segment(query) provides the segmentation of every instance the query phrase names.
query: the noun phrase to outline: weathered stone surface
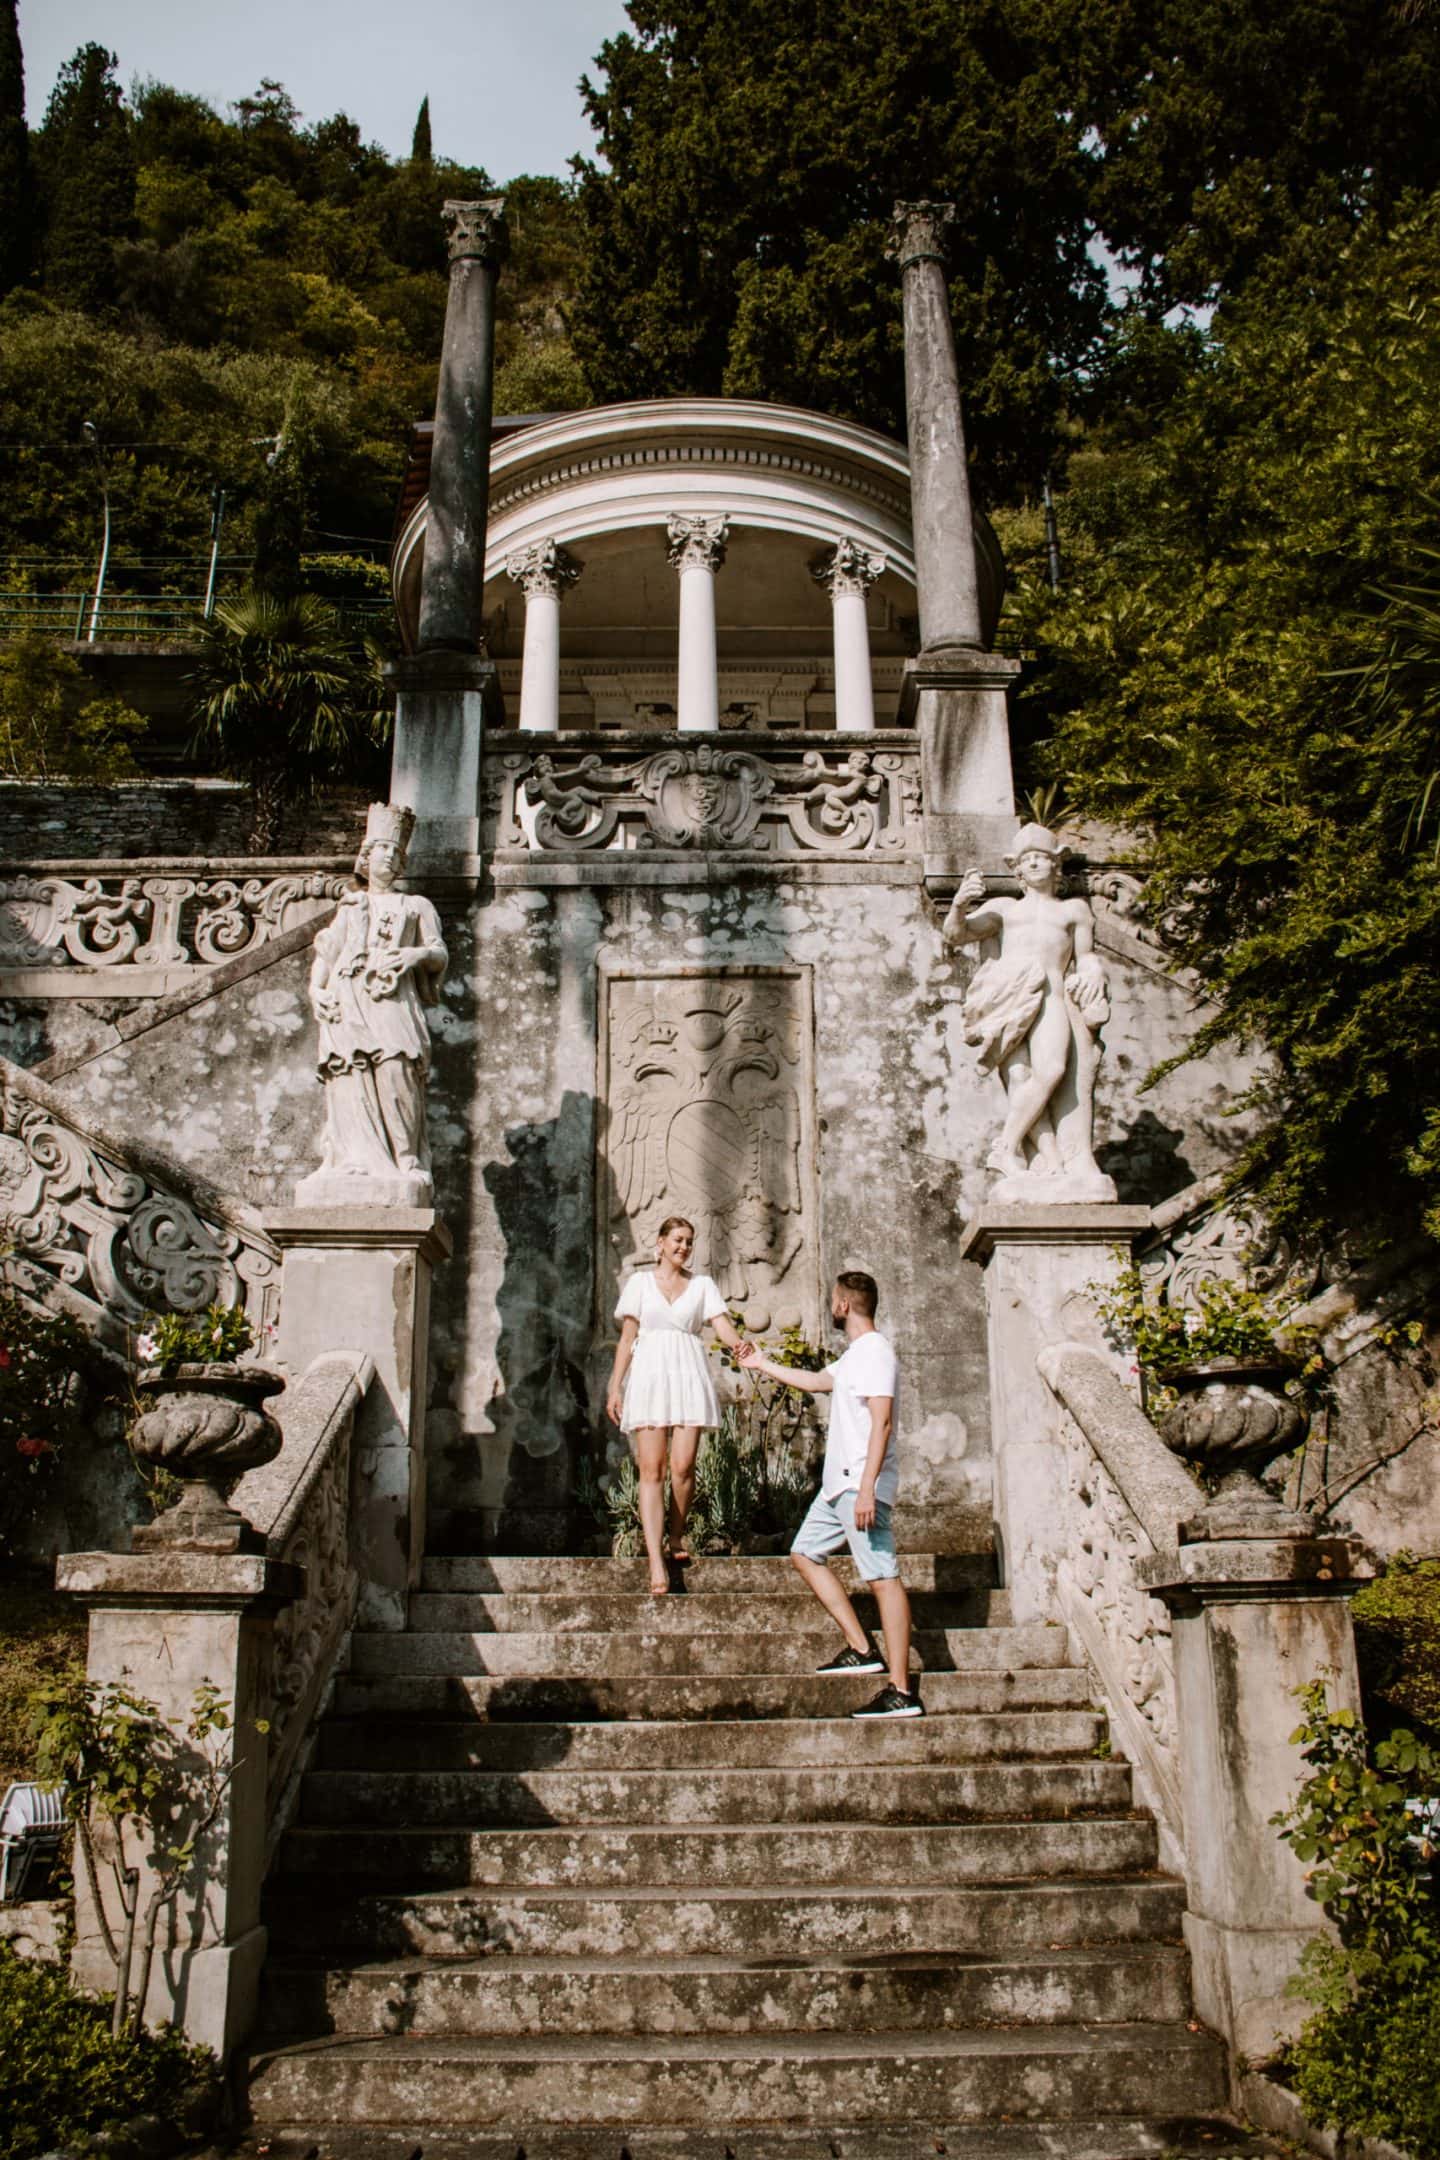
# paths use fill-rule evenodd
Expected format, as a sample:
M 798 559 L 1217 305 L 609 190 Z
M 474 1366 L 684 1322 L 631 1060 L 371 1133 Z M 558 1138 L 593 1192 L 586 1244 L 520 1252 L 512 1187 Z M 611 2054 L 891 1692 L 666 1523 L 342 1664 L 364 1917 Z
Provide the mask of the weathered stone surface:
M 61 1900 L 31 1899 L 15 1903 L 0 1904 L 0 1942 L 4 1942 L 20 1956 L 40 1963 L 59 1964 L 63 1957 L 62 1945 L 69 1907 Z
M 450 279 L 436 405 L 418 641 L 420 651 L 451 650 L 472 655 L 480 645 L 488 507 L 496 279 L 508 249 L 503 197 L 478 201 L 448 201 L 444 206 L 450 261 Z
M 1197 1507 L 1198 1487 L 1171 1454 L 1158 1444 L 1158 1435 L 1114 1370 L 1113 1363 L 1091 1347 L 1076 1343 L 1055 1343 L 1041 1350 L 1037 1362 L 1043 1378 L 1080 1424 L 1090 1444 L 1156 1548 L 1167 1553 L 1179 1545 L 1179 1524 Z

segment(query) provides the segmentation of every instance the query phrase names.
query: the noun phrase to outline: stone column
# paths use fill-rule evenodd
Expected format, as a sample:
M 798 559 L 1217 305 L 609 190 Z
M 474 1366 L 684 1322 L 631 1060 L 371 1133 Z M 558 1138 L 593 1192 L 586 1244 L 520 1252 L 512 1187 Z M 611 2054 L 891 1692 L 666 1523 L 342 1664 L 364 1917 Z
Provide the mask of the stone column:
M 506 247 L 502 199 L 444 204 L 450 256 L 450 277 L 431 457 L 417 653 L 386 670 L 397 699 L 390 799 L 415 811 L 417 824 L 413 869 L 423 876 L 474 856 L 478 849 L 483 721 L 487 707 L 498 713 L 499 697 L 494 665 L 480 656 L 491 437 L 495 284 Z
M 407 1624 L 409 1591 L 418 1581 L 425 1543 L 425 1422 L 430 1294 L 433 1270 L 453 1249 L 451 1237 L 432 1210 L 391 1206 L 339 1206 L 283 1209 L 267 1213 L 265 1225 L 284 1255 L 278 1359 L 293 1374 L 303 1373 L 317 1357 L 348 1349 L 370 1355 L 376 1376 L 358 1411 L 354 1438 L 356 1518 L 351 1527 L 351 1555 L 359 1577 L 357 1621 L 361 1626 L 399 1630 Z
M 1041 1351 L 1059 1341 L 1089 1341 L 1103 1351 L 1089 1285 L 1113 1277 L 1128 1260 L 1135 1237 L 1151 1223 L 1149 1209 L 1111 1204 L 1074 1204 L 1034 1207 L 987 1207 L 970 1222 L 961 1238 L 960 1255 L 984 1267 L 995 1515 L 1003 1574 L 1017 1622 L 1060 1618 L 1055 1572 L 1067 1537 L 1065 1452 L 1058 1404 L 1036 1363 Z
M 559 726 L 560 668 L 560 602 L 580 574 L 582 564 L 550 538 L 506 558 L 507 575 L 522 587 L 525 597 L 525 621 L 519 727 L 521 731 L 554 732 Z
M 872 732 L 875 724 L 867 613 L 867 592 L 886 567 L 885 555 L 865 549 L 847 535 L 831 552 L 812 565 L 812 575 L 829 590 L 832 603 L 835 692 L 835 723 L 837 732 Z
M 259 1555 L 168 1552 L 129 1555 L 93 1551 L 64 1555 L 57 1564 L 57 1585 L 90 1608 L 87 1674 L 93 1682 L 118 1684 L 155 1703 L 171 1729 L 185 1730 L 196 1690 L 208 1681 L 231 1711 L 232 1727 L 209 1743 L 212 1755 L 234 1770 L 217 1819 L 197 1844 L 196 1861 L 171 1912 L 163 1916 L 145 2006 L 150 2022 L 173 2021 L 222 2058 L 247 2035 L 254 2021 L 267 1939 L 259 1917 L 267 1831 L 267 1755 L 271 1638 L 275 1614 L 303 1590 L 303 1570 Z M 82 1988 L 112 1990 L 116 1981 L 85 1868 L 76 1860 L 74 1973 Z M 123 1925 L 109 1864 L 114 1830 L 95 1824 L 100 1895 L 116 1940 Z M 149 1906 L 150 1860 L 127 1840 L 127 1861 L 141 1866 L 140 1910 Z M 140 1946 L 137 1942 L 130 1983 L 140 1984 Z
M 728 536 L 727 518 L 674 514 L 668 520 L 669 559 L 679 578 L 678 728 L 682 731 L 716 732 L 719 726 L 715 594 L 715 577 L 724 561 Z
M 1359 1710 L 1360 1698 L 1348 1597 L 1370 1573 L 1352 1540 L 1301 1534 L 1189 1543 L 1139 1565 L 1141 1580 L 1171 1611 L 1186 1850 L 1188 1906 L 1183 1925 L 1191 1953 L 1197 2015 L 1227 2038 L 1235 2054 L 1263 2060 L 1297 2031 L 1308 2010 L 1284 1992 L 1305 1945 L 1324 1929 L 1323 1917 L 1307 1890 L 1305 1866 L 1272 1827 L 1270 1817 L 1289 1805 L 1305 1768 L 1289 1738 L 1299 1716 L 1294 1689 L 1325 1674 L 1332 1707 Z
M 888 250 L 902 272 L 907 419 L 911 474 L 912 512 L 922 655 L 955 648 L 979 649 L 983 644 L 974 524 L 956 357 L 945 270 L 945 232 L 957 216 L 954 204 L 904 201 L 894 206 Z

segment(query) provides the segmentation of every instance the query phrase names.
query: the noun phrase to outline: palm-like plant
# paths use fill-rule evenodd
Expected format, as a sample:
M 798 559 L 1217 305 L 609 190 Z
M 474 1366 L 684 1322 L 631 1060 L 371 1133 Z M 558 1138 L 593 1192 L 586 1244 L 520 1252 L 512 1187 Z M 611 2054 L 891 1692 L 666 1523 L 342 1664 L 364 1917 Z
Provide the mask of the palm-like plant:
M 333 778 L 375 739 L 375 698 L 368 674 L 341 633 L 333 610 L 310 595 L 279 595 L 253 588 L 219 604 L 192 678 L 195 745 L 215 752 L 223 768 L 248 782 L 251 793 L 250 848 L 259 854 L 274 851 L 284 804 L 294 794 L 311 792 L 322 776 Z

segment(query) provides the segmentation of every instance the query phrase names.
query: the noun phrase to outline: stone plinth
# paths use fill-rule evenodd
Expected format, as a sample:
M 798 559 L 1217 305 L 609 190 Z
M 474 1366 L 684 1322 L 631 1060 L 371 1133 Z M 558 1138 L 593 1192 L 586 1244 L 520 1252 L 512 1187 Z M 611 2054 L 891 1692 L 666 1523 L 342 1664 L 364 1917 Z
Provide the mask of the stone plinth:
M 1290 1804 L 1304 1771 L 1299 1751 L 1289 1740 L 1299 1717 L 1295 1689 L 1324 1674 L 1332 1707 L 1360 1708 L 1349 1597 L 1371 1573 L 1354 1542 L 1343 1537 L 1293 1536 L 1273 1540 L 1193 1543 L 1140 1565 L 1140 1579 L 1171 1611 L 1187 1856 L 1188 1911 L 1183 1922 L 1193 1959 L 1196 2014 L 1228 2038 L 1236 2054 L 1262 2060 L 1297 2030 L 1308 2011 L 1284 1991 L 1304 1947 L 1325 1925 L 1307 1890 L 1304 1865 L 1273 1829 L 1270 1817 Z
M 231 1729 L 207 1743 L 223 1766 L 232 1758 L 235 1767 L 218 1816 L 197 1845 L 196 1863 L 162 1922 L 145 2005 L 151 2021 L 173 2021 L 222 2058 L 245 2036 L 253 2022 L 267 1938 L 259 1916 L 266 1838 L 267 1736 L 271 1628 L 277 1611 L 302 1593 L 303 1570 L 259 1555 L 168 1553 L 132 1555 L 90 1552 L 66 1555 L 57 1563 L 57 1585 L 90 1608 L 87 1674 L 92 1681 L 122 1685 L 157 1705 L 168 1725 L 184 1730 L 197 1688 L 211 1683 L 231 1710 Z M 81 1987 L 113 1990 L 115 1978 L 84 1866 L 75 1868 L 76 1930 L 73 1969 Z M 108 1862 L 113 1831 L 96 1824 L 98 1879 L 111 1927 L 117 1938 L 124 1926 Z M 140 1906 L 142 1921 L 151 1886 L 150 1869 L 135 1840 L 129 1839 L 126 1860 L 141 1867 Z M 139 1938 L 131 1983 L 139 1983 Z
M 359 1576 L 358 1620 L 364 1626 L 399 1629 L 406 1625 L 409 1591 L 418 1579 L 425 1537 L 424 1428 L 430 1295 L 433 1270 L 453 1250 L 449 1233 L 430 1209 L 349 1206 L 295 1208 L 268 1213 L 265 1225 L 284 1255 L 279 1358 L 294 1374 L 304 1372 L 316 1359 L 343 1350 L 369 1355 L 376 1376 L 357 1412 L 351 1557 Z
M 1090 1285 L 1114 1277 L 1128 1261 L 1134 1238 L 1151 1223 L 1144 1207 L 1075 1204 L 1044 1207 L 992 1207 L 983 1210 L 965 1227 L 960 1252 L 984 1267 L 996 1523 L 1003 1573 L 1017 1621 L 1057 1619 L 1056 1566 L 1066 1541 L 1065 1452 L 1059 1429 L 1059 1408 L 1036 1362 L 1048 1346 L 1076 1339 L 1101 1344 Z
M 416 824 L 408 868 L 412 877 L 474 861 L 479 847 L 482 754 L 485 718 L 499 719 L 503 708 L 495 665 L 473 654 L 433 651 L 391 662 L 384 671 L 396 695 L 396 717 L 392 753 L 391 801 L 415 811 Z
M 1009 735 L 1008 691 L 1020 671 L 1020 663 L 999 655 L 974 651 L 956 651 L 907 661 L 901 694 L 899 721 L 914 724 L 921 742 L 925 821 L 925 866 L 927 878 L 954 880 L 976 861 L 999 858 L 1014 836 L 1015 809 Z

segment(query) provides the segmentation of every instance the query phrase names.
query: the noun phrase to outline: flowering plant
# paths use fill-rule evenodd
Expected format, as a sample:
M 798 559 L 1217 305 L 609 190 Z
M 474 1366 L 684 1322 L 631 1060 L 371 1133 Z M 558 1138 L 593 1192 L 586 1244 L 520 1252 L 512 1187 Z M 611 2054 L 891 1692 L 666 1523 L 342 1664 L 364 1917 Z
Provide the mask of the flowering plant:
M 64 1447 L 78 1413 L 86 1336 L 77 1322 L 67 1314 L 46 1315 L 34 1311 L 12 1292 L 0 1290 L 0 1553 L 16 1549 L 58 1471 Z
M 172 1372 L 182 1364 L 226 1363 L 238 1360 L 254 1347 L 258 1332 L 241 1304 L 226 1306 L 214 1303 L 202 1313 L 147 1313 L 143 1329 L 135 1339 L 135 1354 L 139 1363 Z

